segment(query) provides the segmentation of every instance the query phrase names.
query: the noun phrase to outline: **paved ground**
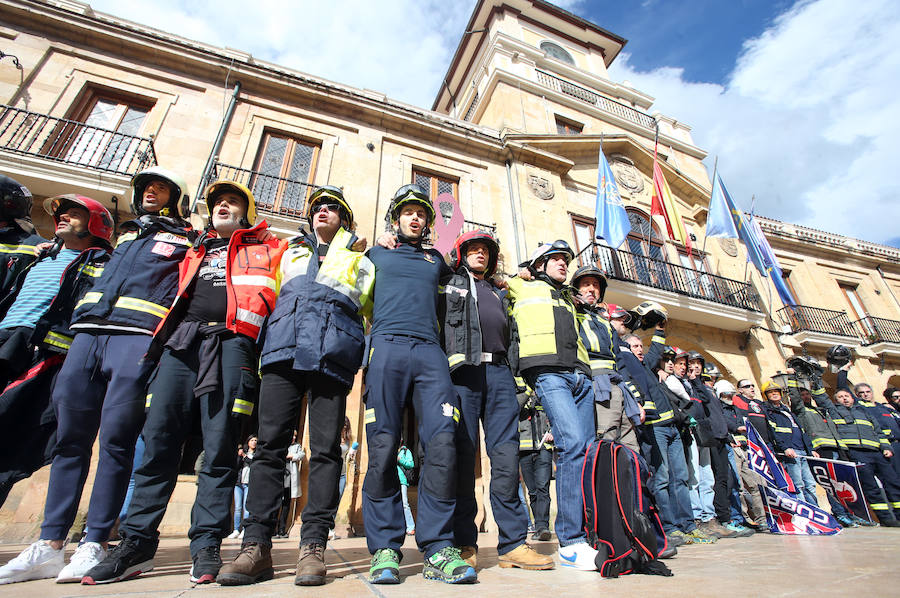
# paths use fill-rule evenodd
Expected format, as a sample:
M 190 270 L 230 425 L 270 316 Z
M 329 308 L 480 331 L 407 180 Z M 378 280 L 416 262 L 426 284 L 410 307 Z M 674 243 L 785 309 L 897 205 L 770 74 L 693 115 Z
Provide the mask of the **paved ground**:
M 420 556 L 408 539 L 409 548 L 404 549 L 403 582 L 396 586 L 374 586 L 364 582 L 370 558 L 363 537 L 333 540 L 326 555 L 330 569 L 326 586 L 307 588 L 293 586 L 296 540 L 275 540 L 276 579 L 253 586 L 225 588 L 216 585 L 194 586 L 187 581 L 190 562 L 186 540 L 170 538 L 161 542 L 155 570 L 135 580 L 95 587 L 56 583 L 48 580 L 0 586 L 0 596 L 47 598 L 68 596 L 117 597 L 147 596 L 155 598 L 198 597 L 371 596 L 378 598 L 464 596 L 476 591 L 478 596 L 509 598 L 517 594 L 529 598 L 614 595 L 618 598 L 663 596 L 667 598 L 733 595 L 772 598 L 780 596 L 876 596 L 883 598 L 900 594 L 900 529 L 850 529 L 834 537 L 789 537 L 758 534 L 748 539 L 720 540 L 716 545 L 684 547 L 674 559 L 666 561 L 676 575 L 671 578 L 628 576 L 614 580 L 600 578 L 599 574 L 561 569 L 537 572 L 498 568 L 496 549 L 483 548 L 479 554 L 479 583 L 474 586 L 452 586 L 422 579 Z M 0 562 L 5 562 L 24 547 L 17 545 L 0 545 Z M 238 542 L 226 540 L 222 555 L 227 559 L 238 550 Z M 536 543 L 537 550 L 551 555 L 556 550 L 556 542 Z M 487 548 L 496 537 L 481 535 L 480 543 Z

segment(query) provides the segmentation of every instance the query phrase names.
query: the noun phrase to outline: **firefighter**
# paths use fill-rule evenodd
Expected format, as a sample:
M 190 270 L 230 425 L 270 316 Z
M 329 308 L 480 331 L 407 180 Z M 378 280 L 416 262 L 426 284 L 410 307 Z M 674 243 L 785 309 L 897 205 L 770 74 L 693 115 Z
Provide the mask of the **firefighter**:
M 547 541 L 552 538 L 549 522 L 550 508 L 550 482 L 552 474 L 553 448 L 551 427 L 547 416 L 534 391 L 528 387 L 521 378 L 517 376 L 517 400 L 520 406 L 519 423 L 519 465 L 529 498 L 529 502 L 534 523 L 534 532 L 532 536 L 534 540 Z
M 440 345 L 439 288 L 454 273 L 436 250 L 423 247 L 435 218 L 435 210 L 426 192 L 417 185 L 406 185 L 397 190 L 390 203 L 389 212 L 397 245 L 393 250 L 378 245 L 368 251 L 368 258 L 374 264 L 375 280 L 371 336 L 366 375 L 365 417 L 369 462 L 363 488 L 363 516 L 366 522 L 367 545 L 371 554 L 370 581 L 377 584 L 399 584 L 400 550 L 406 535 L 396 460 L 405 405 L 411 399 L 418 422 L 419 440 L 424 456 L 418 488 L 416 541 L 424 556 L 423 576 L 449 583 L 475 583 L 477 576 L 474 568 L 462 558 L 458 547 L 454 546 L 453 524 L 457 490 L 457 460 L 456 435 L 459 418 L 459 400 L 451 379 L 447 357 Z
M 280 265 L 281 290 L 267 327 L 261 358 L 262 381 L 260 393 L 258 445 L 250 466 L 249 491 L 241 552 L 221 569 L 216 582 L 225 585 L 242 585 L 270 579 L 273 573 L 271 553 L 272 539 L 282 498 L 284 464 L 305 398 L 309 420 L 310 460 L 308 498 L 302 517 L 300 551 L 294 583 L 298 585 L 323 585 L 326 579 L 325 550 L 340 498 L 339 481 L 342 469 L 341 432 L 345 420 L 346 398 L 364 353 L 362 316 L 370 307 L 371 265 L 361 252 L 367 242 L 356 237 L 353 212 L 340 187 L 324 186 L 313 191 L 305 214 L 311 231 L 291 239 Z
M 461 548 L 462 557 L 475 568 L 477 561 L 477 539 L 475 487 L 475 458 L 479 441 L 478 425 L 480 419 L 484 430 L 485 448 L 491 464 L 490 502 L 499 533 L 498 544 L 499 565 L 504 568 L 553 569 L 553 559 L 535 552 L 526 542 L 528 521 L 518 496 L 518 422 L 519 406 L 516 400 L 516 384 L 509 366 L 509 354 L 517 351 L 511 332 L 506 295 L 492 281 L 498 262 L 500 245 L 490 232 L 472 231 L 458 237 L 450 256 L 454 274 L 444 285 L 442 306 L 444 311 L 442 337 L 454 385 L 459 396 L 461 416 L 457 444 L 458 485 L 454 529 L 455 544 Z
M 47 241 L 36 233 L 31 218 L 31 212 L 33 204 L 32 194 L 26 187 L 10 177 L 0 174 L 0 255 L 0 266 L 5 266 L 0 273 L 0 297 L 6 297 L 15 286 L 15 282 L 21 272 L 36 260 L 36 248 Z M 0 320 L 4 317 L 9 305 L 2 305 L 0 309 Z
M 40 258 L 21 271 L 0 304 L 0 312 L 7 314 L 0 322 L 0 362 L 6 379 L 0 400 L 0 437 L 19 438 L 0 455 L 0 505 L 4 502 L 13 484 L 50 462 L 57 422 L 50 401 L 53 380 L 61 367 L 72 338 L 69 324 L 74 306 L 91 288 L 100 275 L 112 249 L 110 242 L 113 227 L 110 213 L 102 204 L 88 197 L 71 194 L 48 198 L 43 205 L 53 217 L 56 224 L 54 245 L 40 253 Z
M 84 573 L 105 557 L 105 543 L 120 511 L 131 474 L 136 440 L 143 424 L 146 385 L 153 368 L 152 362 L 144 359 L 157 326 L 167 314 L 177 291 L 178 267 L 196 235 L 184 219 L 190 214 L 186 186 L 180 176 L 164 168 L 152 167 L 132 177 L 132 210 L 138 218 L 124 224 L 114 252 L 92 290 L 84 295 L 75 306 L 70 328 L 75 334 L 66 359 L 57 377 L 52 398 L 58 422 L 56 440 L 39 541 L 29 549 L 30 578 L 55 576 L 59 572 L 65 539 L 74 520 L 89 467 L 93 442 L 99 435 L 99 456 L 87 517 L 85 545 L 92 544 L 92 551 L 79 556 L 79 567 L 70 580 L 79 581 L 78 571 Z
M 197 414 L 203 442 L 204 462 L 199 474 L 189 533 L 192 564 L 189 581 L 202 584 L 214 581 L 222 564 L 219 552 L 221 540 L 229 532 L 230 498 L 236 476 L 233 450 L 240 433 L 240 416 L 250 415 L 255 401 L 257 357 L 255 343 L 277 295 L 277 268 L 286 245 L 269 233 L 265 220 L 256 224 L 255 198 L 248 188 L 238 182 L 222 180 L 209 185 L 205 192 L 210 225 L 191 247 L 179 268 L 178 293 L 170 310 L 157 327 L 147 356 L 159 363 L 146 395 L 147 416 L 142 432 L 145 445 L 142 461 L 134 473 L 134 488 L 127 514 L 119 529 L 122 540 L 103 561 L 86 573 L 81 583 L 94 584 L 121 581 L 151 570 L 159 539 L 158 529 L 176 482 L 184 441 L 194 426 L 192 419 Z

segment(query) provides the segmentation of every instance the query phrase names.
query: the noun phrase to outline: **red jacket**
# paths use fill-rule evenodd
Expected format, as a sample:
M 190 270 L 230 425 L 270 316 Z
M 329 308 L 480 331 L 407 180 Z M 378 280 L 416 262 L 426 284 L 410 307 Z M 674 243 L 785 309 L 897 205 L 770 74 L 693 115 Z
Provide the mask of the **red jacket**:
M 226 273 L 227 305 L 226 326 L 231 331 L 257 339 L 266 318 L 274 308 L 278 292 L 278 273 L 280 261 L 287 247 L 287 243 L 274 237 L 266 241 L 262 241 L 262 236 L 268 229 L 267 223 L 263 221 L 250 228 L 235 231 L 228 243 Z M 167 316 L 161 321 L 154 334 L 154 345 L 163 346 L 180 322 L 187 305 L 188 291 L 201 266 L 206 250 L 203 240 L 218 237 L 214 229 L 209 229 L 191 248 L 179 266 L 179 279 L 177 295 Z

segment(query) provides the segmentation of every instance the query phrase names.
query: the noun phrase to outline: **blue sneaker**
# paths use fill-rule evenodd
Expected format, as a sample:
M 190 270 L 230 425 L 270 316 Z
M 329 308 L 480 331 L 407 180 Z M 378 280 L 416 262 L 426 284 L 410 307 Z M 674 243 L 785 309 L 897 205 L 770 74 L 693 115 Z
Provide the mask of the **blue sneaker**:
M 857 523 L 847 515 L 838 515 L 834 517 L 841 525 L 842 527 L 847 528 L 856 528 L 860 525 Z

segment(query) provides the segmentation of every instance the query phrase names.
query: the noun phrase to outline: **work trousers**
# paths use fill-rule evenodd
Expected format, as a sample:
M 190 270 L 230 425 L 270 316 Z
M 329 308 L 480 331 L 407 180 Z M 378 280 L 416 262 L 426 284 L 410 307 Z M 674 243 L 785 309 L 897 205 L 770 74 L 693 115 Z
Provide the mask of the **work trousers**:
M 397 464 L 404 408 L 412 400 L 417 421 L 420 446 L 424 454 L 417 495 L 416 543 L 426 558 L 454 543 L 454 519 L 457 491 L 457 461 L 456 432 L 460 414 L 458 397 L 451 380 L 446 355 L 437 343 L 400 335 L 379 335 L 372 338 L 369 363 L 365 380 L 365 421 L 369 463 L 363 486 L 363 508 L 368 550 L 373 554 L 380 548 L 400 549 L 405 538 L 405 526 Z
M 250 466 L 249 495 L 245 503 L 250 516 L 244 521 L 244 541 L 270 545 L 277 523 L 277 517 L 281 506 L 287 452 L 298 424 L 303 399 L 307 398 L 310 447 L 309 476 L 307 502 L 302 514 L 301 544 L 325 544 L 337 510 L 340 497 L 338 485 L 342 467 L 340 432 L 345 420 L 347 385 L 319 372 L 301 372 L 292 369 L 290 360 L 264 366 L 260 394 L 258 446 Z
M 851 459 L 862 464 L 857 470 L 860 483 L 867 500 L 880 521 L 889 520 L 893 517 L 900 520 L 900 483 L 892 466 L 880 450 L 869 450 L 849 449 Z M 886 500 L 882 496 L 881 491 L 875 479 L 876 475 L 881 482 Z
M 478 532 L 475 522 L 477 507 L 475 496 L 475 459 L 479 442 L 479 419 L 482 423 L 486 450 L 491 464 L 490 489 L 489 494 L 493 515 L 499 531 L 498 554 L 503 555 L 526 541 L 528 522 L 518 497 L 518 421 L 519 407 L 516 398 L 516 383 L 508 365 L 502 364 L 461 365 L 450 374 L 460 401 L 461 420 L 457 432 L 457 499 L 454 517 L 454 539 L 457 546 L 477 546 Z
M 519 453 L 519 463 L 523 479 L 528 492 L 531 510 L 534 520 L 534 530 L 539 531 L 545 529 L 549 530 L 549 519 L 551 499 L 549 490 L 552 473 L 553 451 L 542 447 L 539 451 L 524 451 Z
M 230 502 L 236 478 L 234 450 L 239 441 L 240 421 L 232 411 L 235 399 L 254 401 L 256 387 L 254 341 L 242 334 L 220 340 L 220 386 L 197 397 L 194 391 L 200 367 L 199 336 L 186 350 L 165 349 L 147 393 L 148 410 L 142 433 L 144 441 L 144 454 L 140 465 L 134 473 L 134 488 L 126 518 L 119 528 L 123 537 L 136 539 L 150 550 L 155 550 L 159 536 L 158 530 L 176 483 L 184 444 L 196 420 L 200 425 L 204 454 L 203 468 L 198 473 L 197 492 L 191 514 L 191 526 L 188 532 L 191 554 L 196 555 L 201 548 L 218 545 L 231 529 Z
M 723 439 L 715 441 L 712 445 L 705 447 L 709 452 L 709 459 L 714 479 L 713 492 L 714 490 L 713 502 L 717 520 L 723 524 L 731 522 L 731 515 L 729 499 L 732 486 L 728 456 L 727 442 Z
M 49 540 L 64 539 L 73 523 L 90 465 L 92 446 L 99 433 L 99 457 L 87 517 L 87 542 L 105 542 L 117 518 L 126 493 L 132 469 L 135 445 L 144 420 L 144 406 L 147 382 L 154 365 L 143 360 L 152 337 L 142 334 L 98 335 L 79 333 L 74 338 L 55 384 L 52 399 L 57 419 L 57 441 L 54 452 L 40 537 Z

